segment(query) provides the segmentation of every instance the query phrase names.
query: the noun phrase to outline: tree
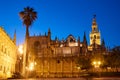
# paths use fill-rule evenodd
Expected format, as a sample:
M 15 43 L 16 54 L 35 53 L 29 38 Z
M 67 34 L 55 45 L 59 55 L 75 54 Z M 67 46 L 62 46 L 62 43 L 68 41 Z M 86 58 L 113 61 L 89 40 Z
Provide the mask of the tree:
M 112 55 L 111 59 L 112 63 L 111 61 L 112 65 L 111 63 L 112 67 L 116 68 L 116 71 L 118 71 L 118 67 L 120 67 L 120 46 L 117 46 L 112 49 L 112 53 L 111 57 Z
M 24 63 L 23 66 L 23 74 L 25 74 L 25 70 L 26 64 L 28 67 L 28 47 L 27 49 L 28 44 L 29 30 L 29 28 L 32 24 L 35 19 L 36 21 L 37 16 L 37 12 L 35 12 L 33 8 L 27 7 L 25 8 L 24 9 L 24 10 L 20 12 L 19 13 L 20 18 L 22 19 L 23 23 L 26 27 L 26 33 L 25 38 L 25 42 L 26 46 L 25 44 L 26 51 L 23 58 Z
M 85 57 L 86 56 L 82 56 L 78 58 L 76 63 L 78 64 L 76 65 L 82 69 L 86 69 L 87 70 L 91 68 L 91 63 L 90 59 Z
M 120 58 L 120 46 L 117 46 L 112 49 L 110 54 L 105 56 L 104 55 L 105 63 L 104 67 L 107 67 L 105 68 L 110 67 L 114 70 L 115 68 L 117 72 L 118 70 L 118 69 L 120 66 L 120 60 L 119 62 Z
M 23 21 L 23 23 L 26 27 L 26 39 L 29 35 L 29 28 L 32 24 L 33 22 L 37 17 L 37 12 L 35 12 L 33 8 L 27 7 L 23 9 L 25 10 L 23 12 L 22 10 L 19 14 L 21 18 Z

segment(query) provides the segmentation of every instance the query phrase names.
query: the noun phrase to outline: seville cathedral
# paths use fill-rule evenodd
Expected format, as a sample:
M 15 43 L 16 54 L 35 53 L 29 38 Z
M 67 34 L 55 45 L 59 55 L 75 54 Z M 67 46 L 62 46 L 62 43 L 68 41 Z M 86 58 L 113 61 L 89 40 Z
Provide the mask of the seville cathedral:
M 34 72 L 30 73 L 33 75 L 32 73 L 35 73 L 36 76 L 41 77 L 78 77 L 80 71 L 80 67 L 77 66 L 76 61 L 80 56 L 87 56 L 93 54 L 94 51 L 100 52 L 101 50 L 105 54 L 106 49 L 105 48 L 104 41 L 101 41 L 101 37 L 100 32 L 98 29 L 98 27 L 96 22 L 96 18 L 94 15 L 91 28 L 93 29 L 89 35 L 90 37 L 90 45 L 87 44 L 86 34 L 84 32 L 83 41 L 80 40 L 80 37 L 77 38 L 77 39 L 71 34 L 67 36 L 65 40 L 61 40 L 60 42 L 56 36 L 55 40 L 52 40 L 51 37 L 51 33 L 50 29 L 48 29 L 48 33 L 44 35 L 34 36 L 29 36 L 29 32 L 26 36 L 27 36 L 24 45 L 24 52 L 20 59 L 18 61 L 18 53 L 16 43 L 16 34 L 14 35 L 14 39 L 12 40 L 3 29 L 4 28 L 0 27 L 0 77 L 4 75 L 6 75 L 3 77 L 8 77 L 12 73 L 16 72 L 20 72 L 27 75 L 28 73 L 29 75 L 31 74 L 27 72 L 29 71 L 27 70 L 33 68 L 32 66 L 34 65 Z M 17 64 L 16 68 L 15 70 L 15 66 Z
M 101 45 L 101 38 L 100 33 L 98 29 L 96 21 L 96 17 L 94 16 L 92 24 L 92 30 L 90 34 L 90 46 L 88 46 L 86 36 L 86 35 L 84 32 L 83 41 L 80 41 L 80 37 L 79 37 L 76 39 L 72 34 L 68 35 L 66 39 L 60 41 L 56 36 L 55 40 L 51 40 L 51 32 L 49 28 L 48 30 L 48 34 L 36 36 L 29 36 L 29 34 L 26 36 L 28 36 L 27 41 L 26 65 L 29 67 L 32 61 L 35 65 L 35 72 L 37 76 L 42 77 L 77 77 L 79 73 L 79 68 L 76 63 L 76 59 L 80 57 L 78 56 L 86 56 L 90 54 L 92 54 L 93 50 L 100 51 L 104 51 L 100 49 L 105 49 L 105 46 Z

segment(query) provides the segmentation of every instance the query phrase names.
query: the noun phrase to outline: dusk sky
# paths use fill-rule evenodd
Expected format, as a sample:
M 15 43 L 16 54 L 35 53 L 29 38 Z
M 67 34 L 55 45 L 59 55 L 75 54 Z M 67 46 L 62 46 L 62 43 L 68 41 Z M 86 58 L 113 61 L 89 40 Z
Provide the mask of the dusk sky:
M 40 35 L 38 34 L 44 35 L 48 30 L 48 28 L 50 28 L 52 35 L 52 39 L 55 39 L 56 35 L 60 41 L 62 38 L 66 39 L 66 37 L 70 34 L 71 34 L 76 38 L 78 38 L 79 35 L 81 42 L 83 39 L 84 31 L 86 32 L 86 36 L 89 44 L 89 34 L 91 30 L 92 20 L 94 14 L 96 14 L 96 16 L 98 27 L 101 33 L 101 39 L 104 39 L 106 44 L 106 46 L 108 46 L 112 47 L 120 45 L 120 0 L 0 0 L 0 26 L 2 26 L 6 32 L 10 35 L 11 38 L 13 38 L 14 32 L 16 29 L 17 37 L 17 45 L 20 44 L 24 43 L 25 33 L 25 27 L 22 23 L 22 21 L 19 16 L 19 12 L 22 11 L 23 11 L 24 7 L 28 7 L 27 6 L 34 8 L 34 10 L 38 13 L 38 17 L 34 22 L 29 30 L 31 36 L 35 35 L 33 34 Z

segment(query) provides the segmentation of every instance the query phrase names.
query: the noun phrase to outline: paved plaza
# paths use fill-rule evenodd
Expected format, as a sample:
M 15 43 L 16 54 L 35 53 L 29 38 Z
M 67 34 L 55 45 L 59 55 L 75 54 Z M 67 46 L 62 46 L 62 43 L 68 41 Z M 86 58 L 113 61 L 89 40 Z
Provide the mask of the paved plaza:
M 32 79 L 22 79 L 25 80 L 120 80 L 120 77 L 112 77 L 114 78 L 110 77 L 107 77 L 103 78 L 44 78 Z M 16 79 L 15 78 L 15 80 L 16 80 Z

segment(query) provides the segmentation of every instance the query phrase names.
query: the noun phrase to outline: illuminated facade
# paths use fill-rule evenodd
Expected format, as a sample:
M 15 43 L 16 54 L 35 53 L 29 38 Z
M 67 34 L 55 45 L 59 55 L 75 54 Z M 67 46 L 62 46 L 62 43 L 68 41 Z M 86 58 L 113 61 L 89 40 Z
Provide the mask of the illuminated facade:
M 49 28 L 48 33 L 48 35 L 44 34 L 46 35 L 34 36 L 29 36 L 28 41 L 28 62 L 29 64 L 32 63 L 33 62 L 37 64 L 33 66 L 36 68 L 34 68 L 36 72 L 36 76 L 43 77 L 77 77 L 79 75 L 79 71 L 78 67 L 76 63 L 76 60 L 80 55 L 85 55 L 83 54 L 82 54 L 81 49 L 83 52 L 87 50 L 87 46 L 86 46 L 85 50 L 82 50 L 82 46 L 87 44 L 81 43 L 80 40 L 79 36 L 78 39 L 75 39 L 73 35 L 69 35 L 66 39 L 67 40 L 58 40 L 58 38 L 55 38 L 55 40 L 51 40 L 51 32 Z M 28 69 L 29 71 L 29 66 L 28 64 Z M 84 42 L 87 40 L 83 41 Z M 83 45 L 81 46 L 79 45 Z
M 98 27 L 96 21 L 96 17 L 93 18 L 92 26 L 92 30 L 90 34 L 90 45 L 91 45 L 95 43 L 96 44 L 101 45 L 101 41 L 100 30 L 99 32 Z
M 98 30 L 96 22 L 96 18 L 94 16 L 92 24 L 92 32 L 90 34 L 90 46 L 88 46 L 86 36 L 86 35 L 84 32 L 83 41 L 80 41 L 80 40 L 79 36 L 76 40 L 73 35 L 70 34 L 65 40 L 58 40 L 57 36 L 54 41 L 53 39 L 52 41 L 51 36 L 51 32 L 49 28 L 48 33 L 48 34 L 36 36 L 28 36 L 27 39 L 27 52 L 26 56 L 27 62 L 26 70 L 29 72 L 32 70 L 34 70 L 36 74 L 35 76 L 44 77 L 78 77 L 79 75 L 80 69 L 81 68 L 77 66 L 76 61 L 79 57 L 80 56 L 84 56 L 88 55 L 92 52 L 94 48 L 99 52 L 103 48 L 105 49 L 101 44 L 100 32 Z M 34 75 L 29 73 L 29 76 L 33 76 Z
M 13 72 L 15 72 L 16 57 L 16 37 L 15 35 L 13 41 L 3 29 L 4 28 L 0 27 L 0 78 L 6 78 L 11 76 Z
M 101 35 L 99 30 L 98 29 L 97 23 L 96 20 L 96 15 L 94 15 L 92 25 L 92 30 L 89 35 L 90 41 L 90 45 L 88 46 L 88 50 L 91 51 L 95 50 L 94 51 L 96 50 L 98 52 L 103 51 L 103 53 L 106 49 L 105 48 L 105 44 L 103 39 L 101 43 Z

